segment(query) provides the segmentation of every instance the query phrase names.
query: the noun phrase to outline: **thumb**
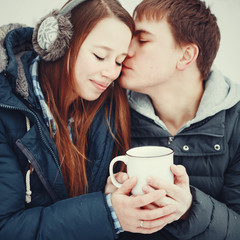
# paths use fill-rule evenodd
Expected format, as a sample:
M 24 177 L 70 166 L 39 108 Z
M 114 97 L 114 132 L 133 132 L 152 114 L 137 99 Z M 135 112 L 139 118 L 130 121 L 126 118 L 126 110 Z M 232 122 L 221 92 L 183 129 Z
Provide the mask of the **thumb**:
M 185 185 L 186 183 L 188 186 L 189 182 L 189 178 L 185 168 L 183 165 L 172 165 L 171 168 L 172 173 L 175 175 L 175 184 L 181 184 Z
M 115 177 L 117 181 L 117 182 L 122 183 L 123 183 L 129 178 L 127 173 L 123 172 L 120 172 L 116 174 Z
M 126 180 L 118 190 L 118 191 L 120 194 L 129 195 L 135 185 L 136 185 L 137 181 L 137 177 L 131 177 L 130 179 Z

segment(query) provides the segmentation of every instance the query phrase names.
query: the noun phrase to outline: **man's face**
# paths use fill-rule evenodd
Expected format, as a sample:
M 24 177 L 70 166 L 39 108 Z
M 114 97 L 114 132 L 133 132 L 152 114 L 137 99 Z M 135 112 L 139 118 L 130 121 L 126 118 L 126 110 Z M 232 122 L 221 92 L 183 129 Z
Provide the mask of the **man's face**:
M 166 84 L 173 79 L 176 71 L 176 65 L 182 50 L 176 45 L 169 25 L 165 19 L 158 21 L 149 21 L 144 19 L 141 21 L 136 21 L 136 31 L 131 43 L 128 53 L 129 55 L 124 62 L 120 83 L 122 87 L 142 93 L 149 94 L 162 84 Z

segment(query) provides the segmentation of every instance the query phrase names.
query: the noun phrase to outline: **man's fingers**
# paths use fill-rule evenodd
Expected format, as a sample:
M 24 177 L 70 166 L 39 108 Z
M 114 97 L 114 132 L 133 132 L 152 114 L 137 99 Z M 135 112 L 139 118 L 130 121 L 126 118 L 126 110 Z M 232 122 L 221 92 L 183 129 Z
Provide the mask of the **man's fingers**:
M 133 204 L 138 208 L 140 208 L 152 203 L 153 202 L 154 202 L 166 196 L 166 191 L 164 190 L 155 190 L 157 191 L 153 191 L 147 194 L 136 196 L 133 198 Z
M 160 207 L 168 205 L 174 205 L 174 199 L 170 198 L 172 197 L 164 196 L 166 197 L 163 197 L 152 203 L 147 206 L 143 207 L 146 209 L 155 209 L 156 207 Z M 152 192 L 156 191 L 156 190 L 149 186 L 145 186 L 144 185 L 143 190 L 146 194 Z
M 145 206 L 144 205 L 144 209 L 152 210 L 158 208 L 159 206 L 155 204 L 150 204 Z
M 173 197 L 176 193 L 178 191 L 178 187 L 172 183 L 169 182 L 161 179 L 160 178 L 152 177 L 148 177 L 147 180 L 148 187 L 148 191 L 151 192 L 154 190 L 152 189 L 156 190 L 161 189 L 166 191 L 166 195 Z M 146 193 L 147 189 L 147 187 L 145 190 Z
M 176 207 L 171 205 L 170 205 L 163 207 L 149 210 L 147 209 L 141 209 L 136 213 L 138 214 L 137 218 L 146 221 L 150 221 L 158 219 L 169 215 L 175 212 L 176 211 Z
M 174 177 L 174 184 L 159 178 L 149 176 L 147 179 L 147 184 L 153 188 L 156 189 L 162 189 L 166 190 L 168 196 L 174 198 L 174 196 L 178 196 L 179 194 L 179 187 L 186 189 L 190 188 L 189 187 L 189 178 L 186 171 L 184 166 L 180 165 L 172 165 L 171 168 L 172 173 L 173 171 Z
M 175 184 L 187 184 L 189 183 L 189 179 L 188 175 L 186 171 L 186 168 L 182 165 L 172 165 L 171 168 L 171 170 L 175 177 Z

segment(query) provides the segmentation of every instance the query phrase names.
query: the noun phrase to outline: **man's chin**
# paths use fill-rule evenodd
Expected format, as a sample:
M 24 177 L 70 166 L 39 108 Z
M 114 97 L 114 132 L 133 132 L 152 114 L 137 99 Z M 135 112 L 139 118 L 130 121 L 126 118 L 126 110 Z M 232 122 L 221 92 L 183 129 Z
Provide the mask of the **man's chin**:
M 119 79 L 119 85 L 123 88 L 128 89 L 128 83 L 127 85 L 128 78 L 126 76 L 122 75 L 121 76 Z
M 122 88 L 131 90 L 135 91 L 136 88 L 138 88 L 139 84 L 138 78 L 132 74 L 127 74 L 123 73 L 120 77 L 119 80 L 119 84 Z

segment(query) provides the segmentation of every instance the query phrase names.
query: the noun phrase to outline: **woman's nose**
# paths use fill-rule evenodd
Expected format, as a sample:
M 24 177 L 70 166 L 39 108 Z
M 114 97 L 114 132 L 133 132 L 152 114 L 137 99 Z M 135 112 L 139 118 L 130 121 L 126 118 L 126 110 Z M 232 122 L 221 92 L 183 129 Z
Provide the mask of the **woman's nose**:
M 107 78 L 111 80 L 112 81 L 113 81 L 118 78 L 119 75 L 121 70 L 121 67 L 117 66 L 116 63 L 114 64 L 115 66 L 112 65 L 105 68 L 101 71 L 101 74 L 102 76 Z

